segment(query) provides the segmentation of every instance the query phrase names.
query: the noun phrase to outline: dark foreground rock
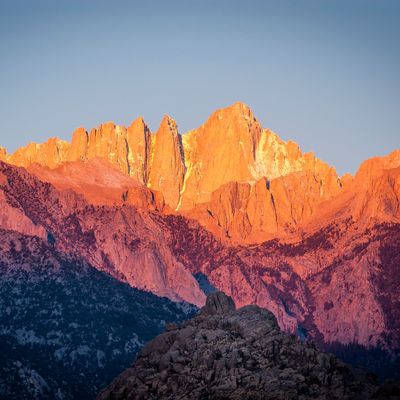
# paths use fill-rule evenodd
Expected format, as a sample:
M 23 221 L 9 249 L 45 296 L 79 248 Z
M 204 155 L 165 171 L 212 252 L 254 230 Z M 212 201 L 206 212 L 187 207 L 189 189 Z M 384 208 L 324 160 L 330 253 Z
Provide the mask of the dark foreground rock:
M 139 399 L 275 399 L 370 399 L 397 398 L 398 385 L 379 388 L 374 376 L 360 371 L 355 371 L 332 355 L 320 352 L 312 343 L 302 343 L 293 336 L 281 332 L 274 315 L 270 312 L 257 306 L 246 306 L 236 311 L 232 300 L 221 292 L 210 294 L 207 303 L 198 316 L 180 326 L 169 324 L 167 332 L 157 337 L 146 345 L 140 352 L 134 365 L 124 372 L 99 394 L 98 400 Z

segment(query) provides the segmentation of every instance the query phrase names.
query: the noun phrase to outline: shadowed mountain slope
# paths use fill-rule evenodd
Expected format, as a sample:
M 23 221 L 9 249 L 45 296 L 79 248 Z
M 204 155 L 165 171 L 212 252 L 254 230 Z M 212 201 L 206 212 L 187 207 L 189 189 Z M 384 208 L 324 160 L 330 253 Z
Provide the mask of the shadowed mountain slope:
M 219 292 L 208 296 L 206 305 L 195 318 L 179 326 L 171 326 L 167 332 L 154 339 L 141 350 L 133 366 L 126 370 L 98 395 L 98 400 L 139 399 L 291 399 L 333 399 L 348 400 L 380 398 L 378 385 L 371 375 L 359 371 L 355 371 L 331 355 L 319 352 L 312 343 L 302 343 L 294 337 L 281 332 L 272 313 L 256 306 L 248 306 L 235 310 L 233 300 Z M 393 394 L 399 393 L 400 387 L 393 388 Z

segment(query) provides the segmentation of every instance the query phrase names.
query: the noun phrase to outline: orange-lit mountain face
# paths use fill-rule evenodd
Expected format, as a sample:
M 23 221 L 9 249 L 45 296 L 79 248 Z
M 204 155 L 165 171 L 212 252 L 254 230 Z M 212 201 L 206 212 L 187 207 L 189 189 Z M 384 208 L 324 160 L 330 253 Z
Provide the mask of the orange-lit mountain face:
M 285 330 L 295 331 L 324 343 L 351 343 L 395 349 L 400 347 L 400 272 L 400 149 L 387 156 L 366 160 L 354 176 L 339 177 L 334 169 L 310 153 L 303 154 L 295 142 L 284 142 L 275 133 L 262 127 L 247 106 L 238 102 L 228 108 L 216 111 L 202 126 L 181 136 L 174 120 L 166 115 L 154 135 L 140 117 L 127 128 L 109 122 L 87 132 L 82 128 L 75 130 L 71 143 L 53 138 L 42 144 L 31 144 L 10 155 L 0 149 L 0 201 L 1 205 L 0 228 L 43 238 L 51 237 L 57 250 L 77 257 L 131 285 L 176 300 L 182 299 L 197 305 L 203 305 L 205 296 L 193 274 L 204 274 L 211 284 L 233 297 L 238 306 L 254 303 L 272 310 Z
M 14 165 L 26 167 L 37 164 L 53 169 L 67 162 L 86 161 L 98 158 L 107 161 L 126 175 L 154 190 L 162 192 L 167 205 L 174 210 L 191 210 L 196 205 L 208 202 L 213 198 L 213 193 L 228 183 L 234 182 L 254 184 L 264 178 L 271 180 L 297 172 L 309 174 L 316 180 L 320 199 L 329 197 L 340 189 L 342 183 L 333 169 L 310 153 L 302 154 L 298 146 L 292 142 L 285 143 L 275 134 L 269 130 L 263 129 L 248 107 L 239 102 L 229 107 L 215 112 L 200 128 L 189 132 L 183 136 L 179 135 L 176 123 L 172 118 L 165 116 L 156 134 L 152 134 L 142 118 L 138 118 L 127 128 L 109 122 L 87 132 L 81 127 L 74 132 L 71 143 L 55 138 L 50 139 L 42 144 L 30 144 L 10 155 L 3 150 L 0 154 L 2 160 Z

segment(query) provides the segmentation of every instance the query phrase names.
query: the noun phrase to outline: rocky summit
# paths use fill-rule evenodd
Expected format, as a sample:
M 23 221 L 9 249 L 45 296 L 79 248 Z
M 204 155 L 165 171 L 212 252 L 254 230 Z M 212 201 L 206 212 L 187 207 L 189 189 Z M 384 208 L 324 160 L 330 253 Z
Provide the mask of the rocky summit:
M 134 365 L 124 372 L 99 394 L 98 400 L 137 399 L 286 399 L 348 399 L 397 398 L 400 388 L 394 384 L 379 388 L 372 375 L 361 371 L 353 370 L 332 355 L 319 351 L 312 342 L 303 343 L 294 336 L 286 334 L 281 331 L 273 314 L 267 310 L 254 305 L 235 309 L 233 300 L 221 291 L 208 295 L 207 301 L 198 316 L 180 325 L 173 324 L 169 325 L 166 333 L 160 335 L 146 345 L 140 352 Z

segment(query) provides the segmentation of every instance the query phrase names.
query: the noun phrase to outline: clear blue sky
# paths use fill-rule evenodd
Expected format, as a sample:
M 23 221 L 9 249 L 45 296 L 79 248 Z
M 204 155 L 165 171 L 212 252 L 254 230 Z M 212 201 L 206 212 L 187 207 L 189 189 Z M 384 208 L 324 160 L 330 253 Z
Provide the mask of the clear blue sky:
M 400 1 L 379 0 L 261 1 L 174 1 L 30 0 L 0 0 L 0 143 L 10 151 L 31 141 L 42 142 L 52 135 L 68 139 L 76 126 L 92 127 L 109 120 L 126 125 L 142 114 L 152 130 L 156 130 L 164 112 L 175 118 L 182 133 L 201 124 L 212 111 L 238 101 L 247 103 L 264 126 L 273 129 L 284 139 L 293 139 L 306 151 L 313 151 L 321 158 L 337 167 L 339 173 L 354 172 L 364 158 L 384 154 L 400 146 Z

